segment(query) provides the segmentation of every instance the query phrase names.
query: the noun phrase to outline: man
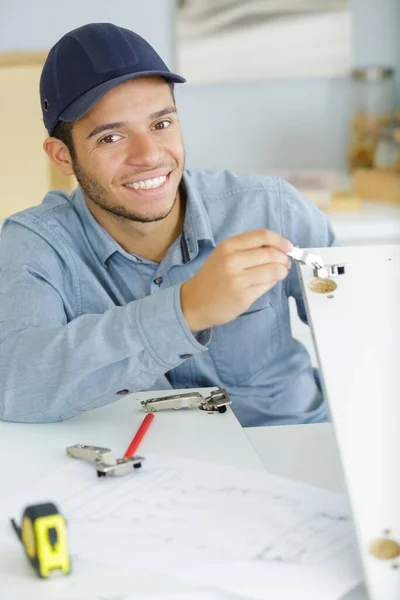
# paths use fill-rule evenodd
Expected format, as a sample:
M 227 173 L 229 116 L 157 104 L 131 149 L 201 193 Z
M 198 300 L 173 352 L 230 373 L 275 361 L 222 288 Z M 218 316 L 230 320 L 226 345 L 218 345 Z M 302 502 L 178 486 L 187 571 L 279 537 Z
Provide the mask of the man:
M 170 72 L 153 48 L 135 33 L 111 24 L 88 24 L 67 34 L 51 49 L 41 76 L 41 100 L 44 122 L 49 134 L 43 146 L 48 156 L 65 175 L 74 173 L 80 185 L 70 196 L 58 190 L 47 194 L 42 204 L 9 217 L 3 226 L 0 250 L 0 418 L 11 421 L 43 422 L 60 420 L 119 399 L 127 391 L 220 386 L 229 389 L 233 409 L 243 426 L 321 421 L 327 418 L 322 393 L 306 350 L 291 337 L 288 298 L 294 295 L 301 319 L 306 319 L 298 277 L 286 253 L 295 245 L 314 248 L 333 244 L 334 238 L 326 217 L 288 184 L 276 177 L 235 176 L 227 172 L 185 172 L 184 153 L 172 85 L 186 80 Z

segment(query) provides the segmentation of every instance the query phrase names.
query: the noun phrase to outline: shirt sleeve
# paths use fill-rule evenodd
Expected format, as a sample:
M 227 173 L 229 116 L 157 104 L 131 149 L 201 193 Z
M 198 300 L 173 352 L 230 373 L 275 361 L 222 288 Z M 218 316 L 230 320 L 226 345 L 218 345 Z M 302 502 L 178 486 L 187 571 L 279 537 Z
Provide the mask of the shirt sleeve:
M 0 256 L 0 419 L 19 422 L 51 422 L 71 417 L 79 412 L 104 405 L 120 398 L 118 391 L 125 388 L 134 391 L 151 388 L 156 380 L 194 354 L 206 351 L 211 332 L 205 332 L 197 338 L 191 333 L 182 314 L 180 302 L 180 285 L 175 285 L 142 299 L 108 309 L 102 314 L 82 314 L 70 320 L 67 314 L 74 309 L 65 293 L 67 277 L 73 281 L 77 276 L 62 254 L 57 252 L 38 234 L 14 222 L 6 221 L 1 233 Z
M 282 221 L 282 233 L 285 238 L 302 248 L 320 248 L 338 245 L 334 232 L 327 216 L 290 184 L 279 178 L 281 191 Z M 287 295 L 295 298 L 299 317 L 304 323 L 308 324 L 305 306 L 296 264 L 294 260 L 287 279 Z

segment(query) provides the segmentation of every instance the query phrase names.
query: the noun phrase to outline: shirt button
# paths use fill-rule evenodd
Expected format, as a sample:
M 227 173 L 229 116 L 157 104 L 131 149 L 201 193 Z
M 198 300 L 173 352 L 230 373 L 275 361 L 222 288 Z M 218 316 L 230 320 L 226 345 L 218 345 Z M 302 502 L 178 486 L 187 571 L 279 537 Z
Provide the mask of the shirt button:
M 193 356 L 192 354 L 182 354 L 178 356 L 180 357 L 179 358 L 183 359 L 187 359 Z
M 158 277 L 153 280 L 153 281 L 155 285 L 160 286 L 162 284 L 163 280 L 163 278 L 162 277 Z

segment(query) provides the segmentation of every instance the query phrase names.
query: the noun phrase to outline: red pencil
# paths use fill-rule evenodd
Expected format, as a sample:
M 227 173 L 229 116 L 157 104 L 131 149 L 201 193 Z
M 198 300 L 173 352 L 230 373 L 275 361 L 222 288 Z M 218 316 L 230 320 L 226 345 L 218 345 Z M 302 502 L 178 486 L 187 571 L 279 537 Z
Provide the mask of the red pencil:
M 150 413 L 146 415 L 137 432 L 127 450 L 124 457 L 131 458 L 135 453 L 139 445 L 143 438 L 151 423 L 154 418 L 154 413 Z

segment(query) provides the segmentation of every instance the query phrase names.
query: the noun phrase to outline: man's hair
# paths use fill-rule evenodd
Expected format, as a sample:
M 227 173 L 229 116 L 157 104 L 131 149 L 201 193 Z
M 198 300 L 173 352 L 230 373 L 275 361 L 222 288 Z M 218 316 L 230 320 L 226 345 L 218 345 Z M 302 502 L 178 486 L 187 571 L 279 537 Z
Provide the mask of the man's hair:
M 76 155 L 72 137 L 72 131 L 74 122 L 59 121 L 52 136 L 62 141 L 66 145 L 73 160 L 75 159 Z
M 59 121 L 54 131 L 53 136 L 61 141 L 66 145 L 68 149 L 72 159 L 75 160 L 76 154 L 73 141 L 72 134 L 73 127 L 75 122 L 71 122 Z M 173 100 L 175 105 L 174 84 L 172 81 L 167 81 L 168 85 L 170 88 Z

